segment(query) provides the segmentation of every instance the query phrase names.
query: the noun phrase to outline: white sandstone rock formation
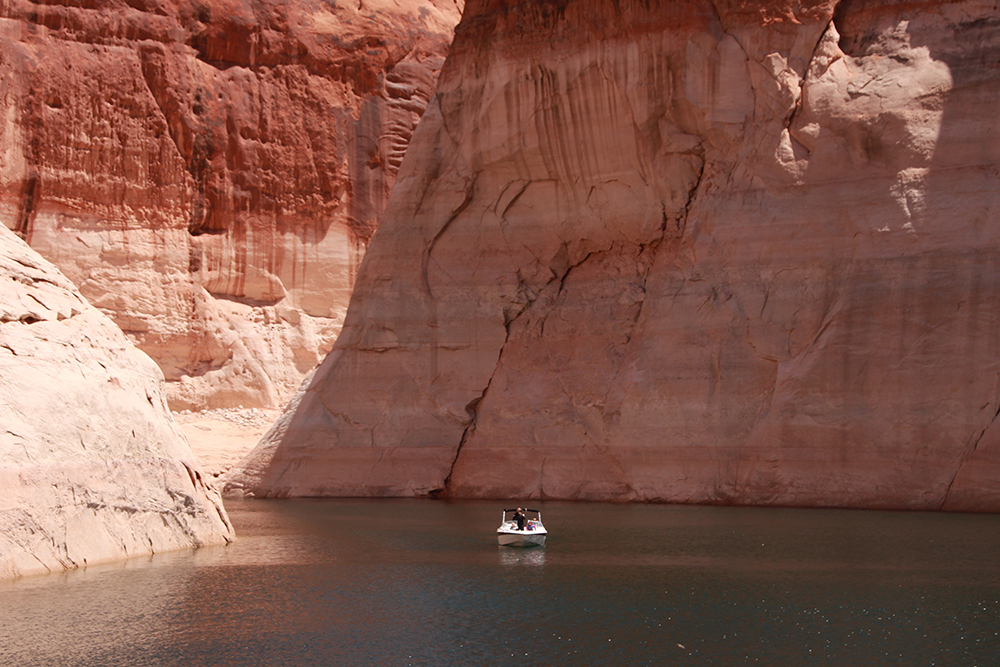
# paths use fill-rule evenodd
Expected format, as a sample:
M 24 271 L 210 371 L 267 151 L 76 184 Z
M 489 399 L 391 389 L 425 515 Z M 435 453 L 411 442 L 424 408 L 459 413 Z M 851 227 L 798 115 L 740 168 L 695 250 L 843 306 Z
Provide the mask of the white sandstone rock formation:
M 163 376 L 155 364 L 131 344 L 112 321 L 87 303 L 68 279 L 0 224 L 0 579 L 62 570 L 136 556 L 231 541 L 234 533 L 217 492 L 206 484 L 185 439 L 172 420 L 163 395 Z

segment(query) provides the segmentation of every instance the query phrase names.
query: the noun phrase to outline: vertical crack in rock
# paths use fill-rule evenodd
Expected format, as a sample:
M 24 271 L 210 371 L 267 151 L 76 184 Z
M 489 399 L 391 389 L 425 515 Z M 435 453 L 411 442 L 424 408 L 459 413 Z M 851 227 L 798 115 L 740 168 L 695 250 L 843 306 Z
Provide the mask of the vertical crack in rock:
M 532 180 L 526 180 L 522 181 L 509 181 L 501 191 L 494 205 L 493 209 L 503 223 L 507 223 L 506 216 L 509 211 L 526 191 L 530 185 L 540 181 Z M 517 192 L 511 198 L 505 206 L 501 213 L 496 210 L 508 189 L 516 183 L 520 183 L 521 185 Z M 506 241 L 506 233 L 504 230 L 504 236 Z
M 565 291 L 567 281 L 571 273 L 593 259 L 615 249 L 613 244 L 609 249 L 592 251 L 560 272 L 552 271 L 553 275 L 542 288 L 536 291 L 529 286 L 518 273 L 519 287 L 516 295 L 523 298 L 523 303 L 512 303 L 510 308 L 505 309 L 505 320 L 506 336 L 498 354 L 496 366 L 481 394 L 466 406 L 470 421 L 463 433 L 447 476 L 442 487 L 431 492 L 431 497 L 447 497 L 455 467 L 464 446 L 475 432 L 478 418 L 478 408 L 486 396 L 498 371 L 503 363 L 503 355 L 517 321 L 527 313 L 533 312 L 539 296 L 554 284 L 559 284 L 553 302 L 553 310 L 557 307 L 556 301 Z M 682 213 L 674 220 L 675 226 L 671 228 L 671 219 L 667 214 L 665 206 L 661 202 L 662 220 L 657 237 L 639 246 L 640 255 L 647 252 L 651 254 L 641 272 L 641 283 L 640 288 L 645 296 L 649 275 L 655 263 L 658 250 L 668 240 L 680 240 L 685 234 L 688 219 L 699 189 L 703 185 L 706 168 L 706 160 L 703 152 L 699 152 L 700 168 L 688 190 L 687 198 Z M 606 441 L 602 443 L 592 437 L 594 444 L 620 472 L 629 493 L 635 495 L 635 489 L 623 465 L 612 453 Z M 645 302 L 643 298 L 632 320 L 626 339 L 626 346 L 632 339 L 632 333 L 641 316 Z M 528 187 L 530 182 L 522 184 L 501 214 L 501 218 Z M 626 355 L 622 355 L 622 361 L 616 369 L 609 386 L 613 385 L 621 370 Z
M 721 13 L 717 5 L 717 0 L 708 3 L 715 21 L 718 25 L 723 34 L 732 36 L 727 30 L 726 26 Z M 741 43 L 741 48 L 743 48 Z
M 468 207 L 471 203 L 475 193 L 475 187 L 479 172 L 474 172 L 466 184 L 464 199 L 452 212 L 448 218 L 428 244 L 422 258 L 421 275 L 421 283 L 425 296 L 425 304 L 427 309 L 428 327 L 431 336 L 430 347 L 431 383 L 435 380 L 438 374 L 438 346 L 437 335 L 438 327 L 437 304 L 430 281 L 429 273 L 432 255 L 437 244 L 454 222 Z
M 478 416 L 478 408 L 486 396 L 498 371 L 502 365 L 503 355 L 510 338 L 513 326 L 520 317 L 530 310 L 540 294 L 554 283 L 559 282 L 557 296 L 562 293 L 566 279 L 571 271 L 580 266 L 601 251 L 592 251 L 579 261 L 567 267 L 561 275 L 553 272 L 553 276 L 540 291 L 535 292 L 524 283 L 519 271 L 517 275 L 519 282 L 518 296 L 525 295 L 526 303 L 511 317 L 512 310 L 505 309 L 505 339 L 499 350 L 494 368 L 482 392 L 465 406 L 470 418 L 457 447 L 448 472 L 441 487 L 430 491 L 428 495 L 433 498 L 441 498 L 448 497 L 452 477 L 463 447 L 475 432 Z M 449 220 L 445 227 L 468 205 L 467 201 L 463 206 L 460 206 Z M 527 189 L 527 184 L 515 195 L 515 199 Z M 441 229 L 434 241 L 443 233 L 445 228 Z
M 958 457 L 959 461 L 949 481 L 943 497 L 938 507 L 938 511 L 943 511 L 948 502 L 951 494 L 952 488 L 959 474 L 968 460 L 973 456 L 986 432 L 1000 419 L 1000 401 L 996 401 L 998 406 L 993 416 L 983 429 L 971 437 L 963 453 Z
M 612 249 L 614 246 L 603 251 L 590 251 L 579 261 L 569 266 L 558 280 L 559 282 L 559 286 L 557 291 L 556 298 L 557 298 L 564 293 L 566 281 L 571 273 L 576 269 L 584 264 L 593 256 L 602 254 Z
M 510 339 L 513 324 L 525 313 L 530 310 L 541 292 L 558 280 L 562 284 L 566 276 L 554 275 L 537 294 L 526 285 L 518 271 L 519 287 L 517 295 L 525 294 L 526 302 L 520 310 L 510 318 L 510 310 L 505 309 L 505 339 L 499 350 L 494 368 L 482 392 L 465 406 L 466 411 L 470 419 L 463 432 L 446 476 L 441 487 L 430 491 L 428 495 L 433 498 L 444 498 L 449 496 L 451 480 L 460 455 L 464 446 L 475 431 L 478 418 L 478 408 L 486 396 L 498 371 L 502 364 L 503 354 Z M 583 262 L 577 264 L 567 268 L 566 273 Z M 521 194 L 527 186 L 526 184 L 517 195 Z
M 676 228 L 668 230 L 671 221 L 667 216 L 665 204 L 661 204 L 662 219 L 659 236 L 648 243 L 640 246 L 640 253 L 650 250 L 652 254 L 644 270 L 641 274 L 642 280 L 640 287 L 644 295 L 627 336 L 627 344 L 631 342 L 632 332 L 640 319 L 645 303 L 649 274 L 654 266 L 661 246 L 668 237 L 668 231 L 670 239 L 681 240 L 686 232 L 688 219 L 698 191 L 703 182 L 706 169 L 706 158 L 703 150 L 694 154 L 700 158 L 700 165 L 698 173 L 688 191 L 687 198 L 681 215 L 676 218 Z
M 470 417 L 470 420 L 463 432 L 448 470 L 448 473 L 443 482 L 442 487 L 432 490 L 427 494 L 432 498 L 439 498 L 448 497 L 450 490 L 451 479 L 464 445 L 475 431 L 478 417 L 478 407 L 486 395 L 501 364 L 501 360 L 507 340 L 506 338 L 498 356 L 497 363 L 490 377 L 480 395 L 468 403 L 465 408 Z
M 627 347 L 632 339 L 632 333 L 640 318 L 645 300 L 647 280 L 655 259 L 657 250 L 665 238 L 669 221 L 664 208 L 659 237 L 639 246 L 638 260 L 647 249 L 653 254 L 641 274 L 642 284 L 638 286 L 643 295 L 632 321 L 627 324 L 626 340 L 623 347 Z M 591 432 L 580 417 L 581 426 L 593 445 L 610 463 L 617 471 L 626 488 L 626 496 L 635 499 L 638 495 L 626 468 L 611 450 L 606 433 L 603 438 Z M 558 277 L 559 285 L 557 296 L 563 294 L 566 282 L 571 272 L 581 266 L 595 256 L 600 256 L 614 249 L 614 245 L 606 251 L 592 251 L 579 261 L 569 267 L 562 276 Z M 606 417 L 604 410 L 609 395 L 622 369 L 626 356 L 623 352 L 619 358 L 618 364 L 613 373 L 603 400 L 599 407 L 602 419 Z M 572 392 L 563 387 L 564 392 L 573 404 L 578 416 L 580 415 L 576 402 L 572 400 Z M 682 234 L 685 223 L 680 219 L 678 223 Z M 697 182 L 689 193 L 689 203 L 693 192 L 697 186 Z M 539 488 L 541 488 L 544 475 L 540 473 Z M 696 181 L 700 182 L 700 176 Z
M 817 58 L 817 56 L 831 28 L 835 31 L 837 30 L 835 22 L 836 11 L 826 25 L 821 33 L 819 38 L 813 46 L 809 59 L 805 66 L 800 83 L 800 89 L 796 97 L 792 111 L 788 116 L 784 125 L 785 129 L 791 131 L 795 121 L 803 106 L 806 84 L 810 81 Z M 824 70 L 828 69 L 833 62 L 840 58 L 835 58 L 826 63 Z M 793 135 L 793 139 L 797 140 Z
M 428 326 L 433 338 L 430 342 L 431 383 L 438 375 L 437 304 L 430 281 L 430 264 L 435 247 L 454 222 L 469 207 L 474 197 L 476 184 L 479 174 L 478 170 L 472 174 L 466 184 L 464 199 L 452 212 L 442 226 L 428 243 L 422 259 L 421 274 L 421 282 L 427 306 Z M 470 415 L 470 422 L 466 427 L 458 444 L 447 475 L 442 483 L 442 487 L 430 490 L 427 495 L 432 498 L 446 497 L 451 477 L 460 452 L 475 422 L 475 407 L 483 398 L 496 371 L 495 369 L 479 397 L 468 404 L 466 408 Z
M 372 465 L 368 472 L 362 485 L 362 488 L 369 489 L 371 488 L 371 481 L 375 471 L 384 460 L 389 449 L 390 448 L 381 448 L 379 451 L 379 457 Z M 375 448 L 374 435 L 374 426 L 370 432 L 372 441 L 371 444 L 372 448 Z
M 429 266 L 435 246 L 454 222 L 470 205 L 474 196 L 476 183 L 479 175 L 478 171 L 473 173 L 466 184 L 464 200 L 453 210 L 449 217 L 444 223 L 428 244 L 423 256 L 421 272 L 422 283 L 426 295 L 429 300 L 433 301 L 434 297 L 429 278 Z
M 290 496 L 288 489 L 281 489 L 281 483 L 288 475 L 294 480 L 294 474 L 301 468 L 302 462 L 302 458 L 297 458 L 288 460 L 283 467 L 282 471 L 274 477 L 274 482 L 270 484 L 266 492 L 263 497 L 268 499 L 273 498 L 285 498 Z
M 662 219 L 659 236 L 648 243 L 640 245 L 640 256 L 648 250 L 651 254 L 641 274 L 641 286 L 642 296 L 627 332 L 623 347 L 627 349 L 632 342 L 635 329 L 638 325 L 645 308 L 649 276 L 655 265 L 660 249 L 668 239 L 679 243 L 686 233 L 688 220 L 698 192 L 704 181 L 707 161 L 703 149 L 696 153 L 700 159 L 698 174 L 689 188 L 683 210 L 676 219 L 674 229 L 670 228 L 671 219 L 667 215 L 665 204 L 661 203 Z M 602 405 L 602 418 L 607 418 L 604 410 L 613 387 L 615 386 L 625 364 L 627 353 L 623 353 L 609 383 Z M 616 458 L 612 457 L 606 441 L 602 450 L 618 467 L 630 493 L 635 497 L 637 493 L 626 470 Z

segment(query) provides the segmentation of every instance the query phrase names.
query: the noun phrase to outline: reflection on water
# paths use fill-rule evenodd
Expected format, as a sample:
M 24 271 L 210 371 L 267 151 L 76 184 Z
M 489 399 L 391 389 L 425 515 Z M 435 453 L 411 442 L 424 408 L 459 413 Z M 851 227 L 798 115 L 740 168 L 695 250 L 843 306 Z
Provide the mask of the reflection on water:
M 240 536 L 233 545 L 165 555 L 79 571 L 0 584 L 0 664 L 20 667 L 426 665 L 834 665 L 994 665 L 1000 652 L 1000 516 L 945 514 L 551 503 L 543 505 L 549 534 L 545 547 L 513 548 L 496 545 L 497 503 L 469 502 L 329 500 L 232 502 L 228 509 Z
M 545 564 L 545 547 L 534 547 L 524 548 L 516 547 L 502 546 L 498 547 L 499 561 L 501 565 L 508 566 L 524 565 L 529 566 L 541 566 Z

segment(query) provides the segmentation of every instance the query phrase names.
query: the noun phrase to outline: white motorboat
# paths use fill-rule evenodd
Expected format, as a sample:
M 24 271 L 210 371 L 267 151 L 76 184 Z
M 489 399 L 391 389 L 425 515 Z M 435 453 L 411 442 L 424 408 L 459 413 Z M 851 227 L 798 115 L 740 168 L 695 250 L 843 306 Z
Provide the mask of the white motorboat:
M 502 522 L 497 531 L 499 546 L 518 546 L 522 547 L 543 546 L 545 542 L 547 533 L 542 522 L 539 510 L 518 508 L 503 510 Z M 533 513 L 536 518 L 529 518 L 527 513 Z M 512 514 L 511 519 L 507 517 L 508 512 Z

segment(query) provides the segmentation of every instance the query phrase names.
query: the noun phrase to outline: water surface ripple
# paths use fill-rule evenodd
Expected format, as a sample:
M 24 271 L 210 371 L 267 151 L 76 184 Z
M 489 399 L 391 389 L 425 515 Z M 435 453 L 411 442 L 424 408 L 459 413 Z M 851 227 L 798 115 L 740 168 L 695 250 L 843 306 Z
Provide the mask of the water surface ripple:
M 233 545 L 127 561 L 123 564 L 0 583 L 0 664 L 21 667 L 427 665 L 580 665 L 959 666 L 1000 665 L 1000 516 L 846 511 L 560 503 L 540 504 L 550 537 L 545 548 L 517 549 L 495 545 L 502 503 L 395 500 L 228 501 L 239 538 Z

